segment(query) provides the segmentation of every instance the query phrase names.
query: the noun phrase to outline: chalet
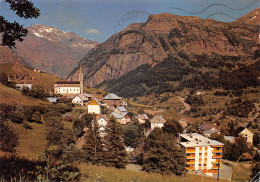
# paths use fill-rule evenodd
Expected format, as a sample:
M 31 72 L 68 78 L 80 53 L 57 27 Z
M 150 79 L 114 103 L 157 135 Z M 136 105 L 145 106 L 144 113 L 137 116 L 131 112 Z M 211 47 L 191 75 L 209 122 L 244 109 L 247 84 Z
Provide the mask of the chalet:
M 146 122 L 147 121 L 149 121 L 149 119 L 147 115 L 145 114 L 139 114 L 137 117 L 137 118 L 140 124 L 141 123 L 142 124 Z
M 80 94 L 76 96 L 72 99 L 72 103 L 74 104 L 78 104 L 82 106 L 86 105 L 86 104 L 89 100 L 90 99 L 83 94 Z
M 151 129 L 154 129 L 155 127 L 162 128 L 167 121 L 162 117 L 164 116 L 159 115 L 155 115 L 150 121 L 151 125 Z
M 32 84 L 27 84 L 23 83 L 25 84 L 16 84 L 16 88 L 19 90 L 23 90 L 24 88 L 28 88 L 30 91 L 32 88 Z
M 94 99 L 88 103 L 88 113 L 91 114 L 101 114 L 101 109 L 100 102 L 95 99 Z
M 218 173 L 218 171 L 221 167 L 220 165 L 222 162 L 222 149 L 224 145 L 223 143 L 217 142 L 219 141 L 209 139 L 197 133 L 192 133 L 188 134 L 181 134 L 179 138 L 179 142 L 180 146 L 184 149 L 184 153 L 186 157 L 186 165 L 187 165 L 186 169 L 190 171 L 193 171 L 202 173 L 210 176 L 214 173 Z
M 253 135 L 254 135 L 248 128 L 244 128 L 240 133 L 239 131 L 239 136 L 244 137 L 246 139 L 247 143 L 247 144 L 251 146 L 253 143 Z
M 116 95 L 117 94 L 111 93 L 109 94 L 103 98 L 103 102 L 107 104 L 108 106 L 119 105 L 120 103 L 121 98 Z
M 131 120 L 128 114 L 127 113 L 113 112 L 112 111 L 111 116 L 114 116 L 117 121 L 118 122 L 122 124 L 126 124 L 131 122 Z

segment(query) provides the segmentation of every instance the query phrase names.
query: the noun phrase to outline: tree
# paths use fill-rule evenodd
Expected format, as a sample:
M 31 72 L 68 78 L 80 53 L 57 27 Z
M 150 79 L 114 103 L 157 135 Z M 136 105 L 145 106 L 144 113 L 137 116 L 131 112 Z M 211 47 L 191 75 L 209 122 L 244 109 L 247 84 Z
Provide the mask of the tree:
M 83 129 L 89 125 L 94 118 L 94 116 L 90 114 L 85 114 L 80 118 L 82 119 L 76 119 L 73 124 L 73 130 L 76 136 L 80 136 L 82 133 Z
M 31 120 L 38 123 L 41 123 L 41 113 L 38 111 L 34 112 L 34 114 L 32 116 Z
M 150 134 L 145 141 L 144 152 L 144 160 L 143 167 L 145 171 L 150 172 L 155 172 L 163 174 L 169 174 L 182 175 L 186 170 L 185 168 L 186 166 L 184 153 L 181 148 L 180 148 L 175 144 L 176 142 L 176 138 L 173 134 L 163 133 L 162 129 L 158 128 L 155 128 Z
M 89 124 L 88 130 L 87 132 L 85 146 L 84 144 L 83 149 L 85 152 L 85 157 L 87 162 L 91 162 L 93 165 L 97 165 L 101 163 L 102 161 L 102 154 L 103 150 L 102 141 L 100 135 L 96 120 L 95 122 L 94 120 L 93 124 Z
M 163 131 L 164 132 L 171 134 L 175 134 L 173 135 L 178 136 L 179 133 L 182 132 L 183 128 L 182 130 L 182 127 L 179 122 L 178 122 L 174 120 L 170 121 L 168 121 L 164 124 Z
M 123 135 L 122 136 L 124 140 L 124 142 L 126 146 L 130 146 L 134 148 L 138 146 L 140 143 L 142 139 L 142 130 L 140 131 L 139 127 L 135 125 L 132 124 L 128 125 L 122 126 Z
M 18 144 L 18 138 L 16 134 L 12 128 L 5 122 L 0 118 L 0 150 L 1 150 L 9 152 L 14 152 L 15 150 L 15 148 Z
M 19 24 L 19 23 L 15 21 L 12 23 L 8 22 L 3 16 L 0 16 L 0 23 L 1 21 L 0 28 L 0 33 L 2 33 L 2 45 L 7 46 L 10 48 L 15 47 L 15 41 L 17 40 L 21 42 L 23 41 L 23 37 L 27 35 L 28 31 L 27 29 L 23 28 L 23 26 Z M 26 18 L 24 19 L 33 18 L 38 18 L 40 14 L 40 10 L 37 8 L 35 8 L 33 3 L 28 0 L 6 0 L 4 1 L 10 4 L 10 6 L 11 10 L 15 12 L 21 18 Z
M 111 118 L 106 127 L 105 132 L 106 134 L 104 138 L 104 146 L 103 144 L 104 150 L 104 155 L 103 164 L 107 166 L 110 166 L 118 168 L 124 168 L 126 164 L 126 152 L 124 143 L 122 137 L 122 132 L 118 122 L 116 122 L 114 118 Z
M 10 112 L 10 118 L 12 122 L 18 123 L 22 123 L 25 118 L 24 113 L 24 107 L 22 105 L 18 104 L 17 105 L 15 109 L 15 110 Z

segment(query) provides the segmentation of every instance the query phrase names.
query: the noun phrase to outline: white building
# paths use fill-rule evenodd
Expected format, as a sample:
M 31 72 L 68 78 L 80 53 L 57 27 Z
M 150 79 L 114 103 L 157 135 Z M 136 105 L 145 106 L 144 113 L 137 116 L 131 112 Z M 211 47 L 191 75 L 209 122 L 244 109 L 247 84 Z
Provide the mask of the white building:
M 142 124 L 149 120 L 148 116 L 145 114 L 139 114 L 137 117 L 137 118 L 140 124 L 141 123 Z
M 152 131 L 155 127 L 162 128 L 167 121 L 160 115 L 156 115 L 150 120 L 151 126 Z
M 246 128 L 240 132 L 239 134 L 240 135 L 238 136 L 245 137 L 246 141 L 247 141 L 248 145 L 252 145 L 253 143 L 253 135 L 254 135 L 251 131 Z
M 94 99 L 88 103 L 88 113 L 91 114 L 101 114 L 101 107 L 99 102 L 95 99 Z
M 79 77 L 79 81 L 59 81 L 54 84 L 54 93 L 59 94 L 66 96 L 69 96 L 79 94 L 83 94 L 83 75 L 82 70 L 80 65 Z
M 101 114 L 97 116 L 96 120 L 98 124 L 99 128 L 100 136 L 103 137 L 104 137 L 105 133 L 105 128 L 107 124 L 109 119 L 104 115 Z
M 220 165 L 222 157 L 222 149 L 224 145 L 224 144 L 214 140 L 209 139 L 199 134 L 195 133 L 191 133 L 189 134 L 181 134 L 180 137 L 179 143 L 184 150 L 186 158 L 187 170 L 195 171 L 199 171 L 203 173 L 203 174 L 212 175 L 212 173 L 218 173 L 218 169 L 220 169 Z
M 78 81 L 59 81 L 54 84 L 54 92 L 57 94 L 65 95 L 68 94 L 72 94 L 77 95 L 75 94 L 80 94 L 81 90 L 80 89 L 80 82 Z
M 86 105 L 85 104 L 88 100 L 88 99 L 84 94 L 80 94 L 76 96 L 72 99 L 72 103 L 74 104 L 78 104 L 82 106 Z

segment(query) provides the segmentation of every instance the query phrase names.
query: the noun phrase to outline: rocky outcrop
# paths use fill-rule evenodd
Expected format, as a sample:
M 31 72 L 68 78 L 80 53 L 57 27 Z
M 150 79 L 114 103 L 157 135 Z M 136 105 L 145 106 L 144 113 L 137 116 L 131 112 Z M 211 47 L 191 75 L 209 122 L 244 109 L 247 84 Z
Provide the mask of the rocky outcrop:
M 139 66 L 147 64 L 151 66 L 147 71 L 152 70 L 156 74 L 155 66 L 157 65 L 167 59 L 167 63 L 172 64 L 169 59 L 176 59 L 182 64 L 191 66 L 191 70 L 202 72 L 203 69 L 199 70 L 194 65 L 201 64 L 208 72 L 210 68 L 213 73 L 218 73 L 215 67 L 211 65 L 231 62 L 233 67 L 230 69 L 237 69 L 244 65 L 249 65 L 255 62 L 259 56 L 259 45 L 258 41 L 259 31 L 259 26 L 255 24 L 245 24 L 244 21 L 249 16 L 242 17 L 236 21 L 229 23 L 220 22 L 210 19 L 203 20 L 197 17 L 187 17 L 179 16 L 167 13 L 163 14 L 151 15 L 146 23 L 136 24 L 131 25 L 122 31 L 112 36 L 105 42 L 97 46 L 93 49 L 80 61 L 82 65 L 84 75 L 85 85 L 92 86 L 100 85 L 107 89 L 105 84 L 100 84 L 110 80 L 117 80 L 131 71 L 137 69 Z M 78 79 L 78 73 L 79 65 L 68 75 L 67 79 L 74 80 Z M 254 19 L 258 19 L 259 15 L 255 12 Z M 222 69 L 227 69 L 225 65 L 220 65 Z M 166 66 L 163 70 L 167 73 Z M 185 75 L 184 79 L 189 76 Z

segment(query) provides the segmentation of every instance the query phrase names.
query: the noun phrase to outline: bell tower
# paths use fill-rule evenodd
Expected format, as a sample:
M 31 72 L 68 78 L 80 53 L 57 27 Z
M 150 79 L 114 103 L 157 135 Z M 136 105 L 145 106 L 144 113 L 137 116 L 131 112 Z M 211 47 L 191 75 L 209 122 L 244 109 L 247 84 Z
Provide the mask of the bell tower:
M 80 65 L 79 75 L 80 89 L 80 94 L 83 94 L 83 74 L 81 64 Z

